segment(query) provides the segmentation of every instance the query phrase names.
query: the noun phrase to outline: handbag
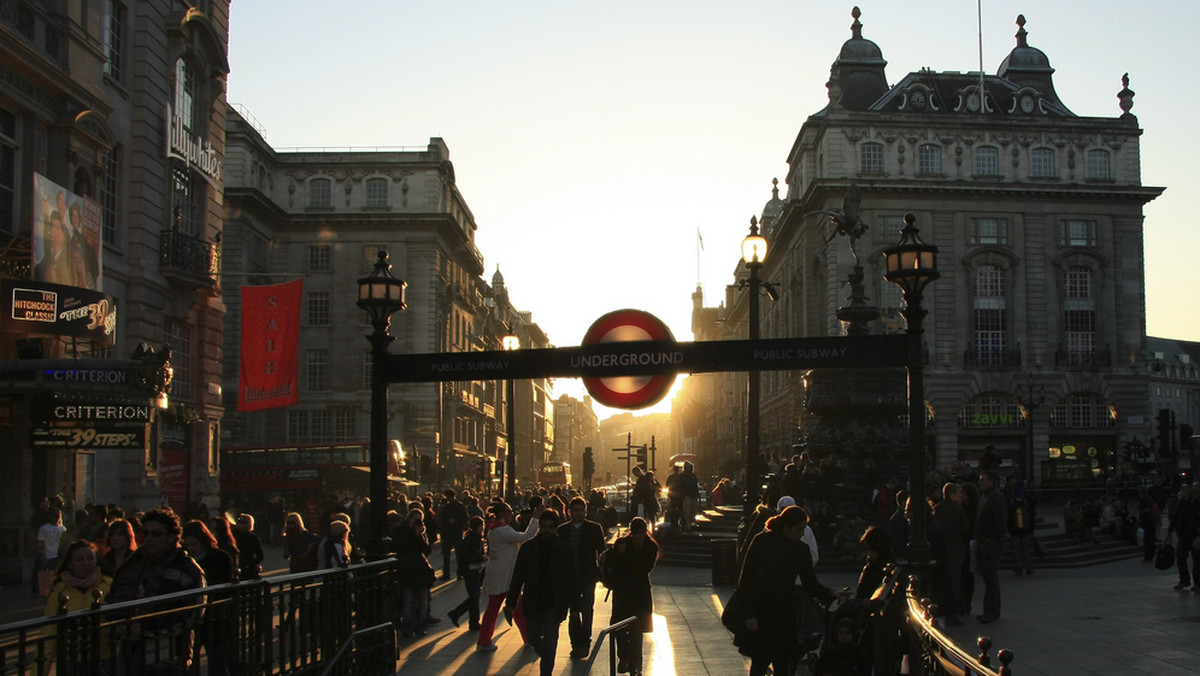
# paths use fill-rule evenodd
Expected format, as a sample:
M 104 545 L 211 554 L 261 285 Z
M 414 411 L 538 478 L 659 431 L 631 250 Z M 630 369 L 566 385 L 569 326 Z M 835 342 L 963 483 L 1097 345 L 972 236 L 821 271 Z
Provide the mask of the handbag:
M 1168 542 L 1162 545 L 1158 550 L 1155 559 L 1155 568 L 1159 570 L 1168 570 L 1174 565 L 1176 556 L 1175 547 Z
M 721 616 L 721 621 L 724 627 L 732 633 L 737 634 L 745 631 L 745 612 L 743 595 L 739 588 L 735 588 L 729 599 L 725 604 Z

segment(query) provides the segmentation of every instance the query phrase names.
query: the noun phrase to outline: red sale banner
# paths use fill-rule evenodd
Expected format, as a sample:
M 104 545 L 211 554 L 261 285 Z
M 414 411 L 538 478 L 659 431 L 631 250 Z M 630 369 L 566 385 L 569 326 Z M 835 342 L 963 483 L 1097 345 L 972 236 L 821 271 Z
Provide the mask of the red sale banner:
M 241 290 L 242 307 L 241 348 L 238 406 L 238 411 L 256 411 L 282 407 L 299 403 L 297 383 L 301 302 L 303 279 L 283 284 L 264 286 L 243 286 Z

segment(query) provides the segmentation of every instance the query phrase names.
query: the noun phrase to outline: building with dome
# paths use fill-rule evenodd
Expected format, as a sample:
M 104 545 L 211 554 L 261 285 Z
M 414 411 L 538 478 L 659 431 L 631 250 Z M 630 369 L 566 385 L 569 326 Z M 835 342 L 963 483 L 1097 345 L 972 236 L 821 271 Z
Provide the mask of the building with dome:
M 762 302 L 761 329 L 763 338 L 837 336 L 847 331 L 837 309 L 849 304 L 848 279 L 857 253 L 865 270 L 865 300 L 881 312 L 870 324 L 871 333 L 904 331 L 901 292 L 884 280 L 883 249 L 897 242 L 905 213 L 914 213 L 923 240 L 938 246 L 941 277 L 925 292 L 925 382 L 928 450 L 933 467 L 975 460 L 991 445 L 1008 464 L 1046 487 L 1101 482 L 1122 472 L 1119 450 L 1132 441 L 1152 436 L 1145 327 L 1143 207 L 1164 190 L 1140 183 L 1140 130 L 1127 77 L 1113 73 L 1115 104 L 1112 116 L 1085 117 L 1073 113 L 1056 93 L 1048 54 L 1030 44 L 1024 16 L 1017 17 L 1016 45 L 994 73 L 914 70 L 889 86 L 882 48 L 864 37 L 857 7 L 850 35 L 830 68 L 827 105 L 806 119 L 787 155 L 786 195 L 775 190 L 760 215 L 770 247 L 761 276 L 778 291 L 778 300 Z M 805 373 L 762 373 L 762 451 L 785 458 L 806 440 Z M 727 288 L 722 308 L 708 308 L 694 295 L 694 323 L 709 333 L 696 339 L 736 338 L 747 320 L 747 292 L 735 283 Z M 854 243 L 837 234 L 828 214 L 839 211 L 851 185 L 861 189 L 861 221 L 868 228 Z M 744 410 L 745 377 L 710 382 L 713 402 L 733 402 Z M 709 434 L 742 458 L 745 434 L 732 424 Z M 858 463 L 863 449 L 813 445 L 814 454 L 839 453 Z

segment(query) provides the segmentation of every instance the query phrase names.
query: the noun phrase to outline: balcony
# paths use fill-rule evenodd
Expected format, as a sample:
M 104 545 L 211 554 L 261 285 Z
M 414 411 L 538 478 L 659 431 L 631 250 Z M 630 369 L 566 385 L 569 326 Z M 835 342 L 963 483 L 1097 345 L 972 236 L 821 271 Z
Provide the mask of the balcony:
M 964 352 L 964 365 L 970 367 L 997 368 L 1001 369 L 1008 368 L 1020 368 L 1022 364 L 1022 355 L 1020 350 L 992 349 L 971 348 Z
M 1074 368 L 1083 369 L 1112 367 L 1112 356 L 1110 351 L 1106 349 L 1076 349 L 1058 348 L 1055 358 L 1056 368 Z
M 160 267 L 162 272 L 167 278 L 180 283 L 197 287 L 210 288 L 215 287 L 220 270 L 221 243 L 205 241 L 173 229 L 161 231 L 161 252 Z

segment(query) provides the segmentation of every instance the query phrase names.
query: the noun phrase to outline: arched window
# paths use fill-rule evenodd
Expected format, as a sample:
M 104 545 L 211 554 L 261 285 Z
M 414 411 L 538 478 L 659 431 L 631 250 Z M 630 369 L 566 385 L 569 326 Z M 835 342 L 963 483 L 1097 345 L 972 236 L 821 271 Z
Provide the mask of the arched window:
M 942 174 L 942 150 L 941 146 L 934 144 L 922 144 L 918 150 L 918 157 L 917 174 L 938 175 Z
M 1092 149 L 1087 151 L 1086 159 L 1087 173 L 1087 179 L 1111 179 L 1111 157 L 1109 151 L 1102 149 Z
M 979 265 L 975 270 L 971 289 L 972 299 L 972 352 L 968 360 L 970 365 L 983 366 L 1001 366 L 1006 364 L 1007 340 L 1007 314 L 1005 270 L 998 265 Z
M 860 145 L 860 162 L 859 171 L 862 173 L 883 173 L 883 145 L 875 142 L 869 142 Z
M 1032 177 L 1039 178 L 1052 178 L 1056 176 L 1055 165 L 1055 154 L 1053 149 L 1047 148 L 1034 148 L 1031 152 L 1031 168 L 1030 173 Z
M 1076 393 L 1065 398 L 1051 409 L 1050 424 L 1051 428 L 1108 428 L 1116 426 L 1117 414 L 1115 408 L 1099 396 L 1083 393 Z
M 174 114 L 182 120 L 185 130 L 190 134 L 197 134 L 195 120 L 196 110 L 195 106 L 197 98 L 197 81 L 194 69 L 184 57 L 176 60 L 176 72 L 174 106 Z
M 327 208 L 332 206 L 332 182 L 330 179 L 321 178 L 311 180 L 308 187 L 308 206 L 311 208 Z
M 976 148 L 975 153 L 975 173 L 979 176 L 1000 176 L 1000 155 L 998 147 L 984 146 Z

